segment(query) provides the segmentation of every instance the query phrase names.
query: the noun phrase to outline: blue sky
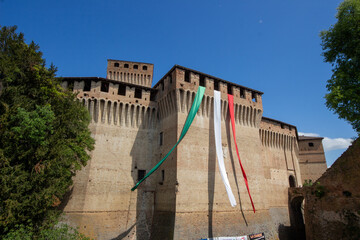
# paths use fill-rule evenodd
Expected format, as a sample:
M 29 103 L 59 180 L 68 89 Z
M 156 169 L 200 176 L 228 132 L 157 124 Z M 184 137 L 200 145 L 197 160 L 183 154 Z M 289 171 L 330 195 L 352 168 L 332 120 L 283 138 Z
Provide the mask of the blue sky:
M 340 0 L 198 0 L 159 0 L 155 1 L 91 0 L 56 1 L 52 0 L 0 0 L 0 24 L 4 26 L 17 25 L 19 31 L 23 32 L 27 41 L 33 40 L 39 44 L 47 62 L 58 66 L 58 76 L 92 76 L 105 77 L 107 59 L 114 59 L 154 63 L 154 85 L 175 63 L 231 81 L 264 92 L 263 98 L 264 116 L 280 120 L 297 126 L 299 132 L 326 137 L 325 147 L 328 166 L 332 164 L 337 157 L 345 150 L 350 138 L 356 136 L 350 125 L 333 114 L 325 107 L 326 81 L 331 77 L 331 65 L 322 61 L 319 31 L 327 29 L 336 22 L 335 16 Z

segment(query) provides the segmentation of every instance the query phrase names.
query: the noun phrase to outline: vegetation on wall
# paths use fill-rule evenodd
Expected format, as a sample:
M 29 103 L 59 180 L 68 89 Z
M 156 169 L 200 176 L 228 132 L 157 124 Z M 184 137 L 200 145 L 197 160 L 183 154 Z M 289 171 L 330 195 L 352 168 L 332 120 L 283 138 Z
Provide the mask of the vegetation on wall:
M 31 226 L 31 231 L 36 235 L 53 225 L 59 214 L 56 208 L 72 183 L 72 178 L 77 170 L 84 166 L 90 158 L 88 152 L 93 149 L 94 141 L 91 137 L 88 127 L 90 120 L 89 114 L 73 93 L 63 90 L 60 86 L 59 79 L 55 78 L 56 69 L 52 64 L 48 69 L 37 45 L 33 42 L 26 44 L 22 33 L 16 33 L 16 27 L 2 27 L 0 31 L 0 159 L 0 237 L 10 233 L 21 226 Z
M 346 0 L 338 6 L 337 23 L 332 26 L 327 30 L 321 32 L 320 36 L 322 40 L 323 54 L 325 62 L 331 63 L 333 67 L 333 73 L 331 79 L 328 80 L 327 88 L 329 92 L 326 96 L 326 106 L 331 110 L 338 114 L 339 118 L 347 120 L 358 133 L 360 136 L 360 0 Z

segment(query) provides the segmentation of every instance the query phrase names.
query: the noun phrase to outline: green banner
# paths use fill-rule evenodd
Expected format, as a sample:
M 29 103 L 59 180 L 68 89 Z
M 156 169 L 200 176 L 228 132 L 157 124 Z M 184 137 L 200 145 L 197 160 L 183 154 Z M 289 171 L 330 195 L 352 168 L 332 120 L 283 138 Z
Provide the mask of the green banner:
M 148 174 L 144 175 L 146 176 L 140 180 L 131 190 L 132 191 L 133 191 L 147 178 L 155 171 L 156 171 L 167 158 L 177 146 L 185 136 L 193 121 L 200 106 L 205 91 L 205 87 L 199 86 L 198 90 L 191 108 L 183 128 L 179 139 L 177 142 L 165 156 L 155 167 L 150 170 Z

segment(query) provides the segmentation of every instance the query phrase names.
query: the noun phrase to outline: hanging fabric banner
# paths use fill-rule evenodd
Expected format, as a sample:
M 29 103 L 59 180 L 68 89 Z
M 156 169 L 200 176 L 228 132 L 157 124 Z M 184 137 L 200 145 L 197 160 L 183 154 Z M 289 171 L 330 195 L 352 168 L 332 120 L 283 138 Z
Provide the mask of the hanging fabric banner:
M 241 162 L 237 144 L 236 139 L 235 127 L 234 110 L 233 95 L 228 94 L 228 99 L 229 109 L 231 121 L 232 129 L 234 140 L 235 145 L 238 158 L 243 176 L 246 186 L 250 199 L 254 213 L 255 213 L 255 209 L 252 198 L 250 192 L 249 188 L 248 183 L 247 177 L 245 171 Z
M 165 156 L 160 162 L 145 175 L 145 177 L 140 180 L 131 190 L 132 191 L 133 191 L 147 178 L 155 171 L 156 171 L 167 158 L 171 153 L 174 150 L 184 137 L 192 123 L 200 106 L 205 91 L 205 87 L 199 86 L 198 90 L 193 103 L 189 112 L 188 116 L 186 120 L 179 139 L 177 142 Z
M 223 183 L 224 183 L 227 194 L 232 207 L 236 206 L 236 201 L 231 189 L 228 178 L 226 173 L 223 155 L 222 147 L 221 126 L 221 108 L 220 101 L 221 95 L 220 91 L 218 91 L 214 90 L 214 126 L 215 140 L 216 152 L 219 166 L 220 174 L 222 178 Z

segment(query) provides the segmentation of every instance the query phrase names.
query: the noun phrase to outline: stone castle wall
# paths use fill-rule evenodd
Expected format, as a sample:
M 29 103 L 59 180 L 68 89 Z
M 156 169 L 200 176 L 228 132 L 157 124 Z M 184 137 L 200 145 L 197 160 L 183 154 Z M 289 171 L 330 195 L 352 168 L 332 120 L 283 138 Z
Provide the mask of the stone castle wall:
M 289 186 L 289 177 L 294 177 L 296 184 L 301 183 L 298 160 L 297 132 L 295 127 L 275 120 L 263 118 L 261 92 L 241 86 L 179 66 L 174 66 L 153 88 L 101 78 L 64 78 L 63 86 L 72 88 L 78 93 L 78 97 L 89 110 L 92 120 L 90 127 L 97 144 L 87 167 L 78 173 L 74 181 L 74 186 L 64 208 L 69 222 L 80 227 L 80 231 L 90 236 L 102 239 L 129 237 L 140 239 L 198 239 L 202 237 L 240 235 L 258 232 L 265 232 L 268 239 L 277 239 L 280 225 L 289 226 L 287 190 Z M 222 139 L 225 164 L 231 187 L 238 203 L 235 209 L 231 207 L 219 174 L 215 151 L 213 120 L 213 89 L 221 90 L 222 122 Z M 186 136 L 161 167 L 134 192 L 129 191 L 139 178 L 140 171 L 149 171 L 174 145 L 179 137 L 199 85 L 206 87 L 205 95 L 195 119 Z M 257 212 L 253 212 L 237 158 L 229 119 L 227 93 L 234 94 L 234 104 L 237 139 L 241 159 L 248 177 L 249 185 Z

